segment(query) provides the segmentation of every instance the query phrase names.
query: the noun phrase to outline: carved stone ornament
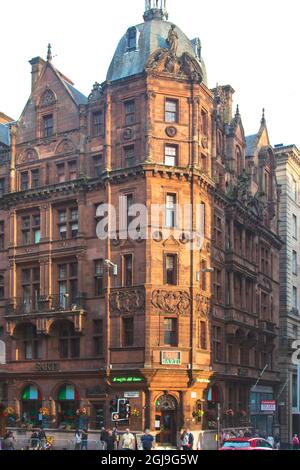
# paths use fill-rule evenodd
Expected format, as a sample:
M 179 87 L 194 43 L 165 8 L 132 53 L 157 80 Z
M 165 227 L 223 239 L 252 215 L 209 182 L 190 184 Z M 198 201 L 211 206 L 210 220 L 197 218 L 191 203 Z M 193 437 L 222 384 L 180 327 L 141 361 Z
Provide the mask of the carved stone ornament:
M 117 291 L 112 293 L 110 297 L 110 307 L 112 312 L 123 313 L 128 313 L 133 312 L 139 310 L 143 308 L 145 304 L 145 294 L 143 290 L 139 289 L 135 289 L 131 290 L 123 290 Z
M 163 235 L 161 231 L 155 231 L 152 235 L 152 239 L 156 242 L 161 242 L 163 239 Z
M 172 126 L 168 126 L 165 131 L 166 135 L 171 138 L 173 138 L 177 135 L 177 131 L 176 127 Z
M 89 102 L 94 102 L 99 100 L 103 95 L 103 89 L 101 85 L 97 82 L 93 85 L 93 87 L 92 91 L 88 98 Z
M 56 154 L 61 154 L 74 152 L 76 150 L 74 145 L 72 141 L 69 139 L 63 139 L 65 140 L 61 141 L 57 147 L 56 152 Z
M 132 129 L 130 128 L 126 128 L 123 132 L 123 139 L 126 140 L 131 140 L 133 138 L 133 134 L 134 134 Z
M 51 89 L 47 89 L 42 96 L 40 104 L 40 106 L 44 107 L 53 105 L 55 103 L 56 99 L 54 93 Z
M 165 312 L 166 313 L 178 314 L 181 315 L 190 313 L 191 301 L 190 297 L 188 293 L 183 291 L 175 291 L 155 290 L 152 295 L 152 305 L 157 309 Z
M 196 309 L 198 314 L 202 317 L 206 319 L 208 319 L 209 315 L 210 305 L 209 299 L 201 295 L 197 295 L 196 298 Z
M 207 137 L 203 137 L 201 141 L 202 147 L 205 149 L 209 148 L 208 147 L 208 139 Z
M 32 148 L 29 148 L 25 150 L 25 152 L 20 154 L 18 158 L 18 163 L 20 164 L 29 162 L 34 161 L 40 159 L 36 150 Z
M 201 83 L 204 75 L 200 62 L 194 57 L 185 51 L 180 58 L 177 56 L 178 44 L 178 35 L 173 24 L 166 40 L 169 48 L 159 48 L 150 55 L 145 68 L 146 72 L 161 74 L 159 73 L 173 74 L 179 77 L 184 77 L 186 76 Z

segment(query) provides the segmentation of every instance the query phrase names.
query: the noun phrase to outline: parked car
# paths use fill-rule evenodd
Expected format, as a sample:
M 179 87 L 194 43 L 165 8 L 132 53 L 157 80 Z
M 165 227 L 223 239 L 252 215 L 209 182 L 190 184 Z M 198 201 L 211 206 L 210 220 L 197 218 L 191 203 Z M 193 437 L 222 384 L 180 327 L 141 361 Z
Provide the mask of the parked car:
M 275 450 L 265 439 L 259 438 L 233 438 L 235 439 L 230 439 L 224 442 L 223 447 L 219 450 L 224 451 L 270 451 Z

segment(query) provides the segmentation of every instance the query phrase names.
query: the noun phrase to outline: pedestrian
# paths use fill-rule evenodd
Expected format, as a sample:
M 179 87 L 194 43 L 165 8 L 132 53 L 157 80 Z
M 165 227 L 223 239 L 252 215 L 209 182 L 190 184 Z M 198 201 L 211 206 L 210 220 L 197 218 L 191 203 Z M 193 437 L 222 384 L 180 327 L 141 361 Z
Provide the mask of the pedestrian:
M 154 443 L 155 438 L 151 435 L 150 430 L 146 429 L 145 434 L 141 437 L 141 441 L 143 449 L 143 450 L 147 451 L 152 450 Z
M 194 446 L 194 435 L 189 431 L 191 430 L 187 429 L 188 443 L 188 449 L 186 450 L 193 450 Z
M 81 430 L 76 430 L 75 435 L 75 446 L 74 450 L 77 451 L 81 450 L 82 438 L 80 431 Z
M 297 434 L 296 433 L 293 439 L 293 450 L 299 450 L 299 439 Z
M 275 449 L 280 450 L 281 446 L 281 444 L 280 435 L 278 434 L 277 433 L 274 439 L 274 441 Z
M 82 431 L 81 438 L 81 450 L 85 450 L 88 451 L 88 430 L 86 429 Z
M 13 433 L 11 432 L 7 432 L 5 435 L 4 439 L 2 443 L 2 450 L 10 451 L 15 450 L 14 437 Z
M 134 450 L 135 446 L 135 438 L 133 434 L 131 433 L 129 429 L 126 429 L 126 432 L 122 435 L 121 440 L 121 449 L 124 450 L 128 451 L 129 450 Z
M 251 438 L 252 436 L 252 434 L 250 430 L 248 429 L 247 428 L 244 434 L 244 437 L 247 438 Z
M 41 428 L 39 431 L 38 436 L 39 444 L 39 448 L 40 450 L 44 450 L 47 442 L 47 437 L 45 432 L 44 429 Z
M 115 435 L 112 430 L 111 432 L 110 429 L 107 434 L 106 446 L 106 450 L 110 451 L 114 451 L 115 449 L 115 444 L 116 440 Z
M 267 437 L 267 442 L 272 446 L 273 450 L 275 446 L 275 441 L 273 436 L 271 434 Z
M 180 437 L 180 443 L 182 450 L 186 450 L 185 451 L 189 450 L 189 437 L 187 433 L 187 430 L 184 430 Z
M 107 446 L 107 442 L 108 434 L 107 429 L 106 431 L 105 427 L 102 427 L 100 435 L 100 450 L 106 450 Z
M 30 439 L 31 447 L 32 450 L 37 450 L 39 445 L 39 440 L 38 435 L 36 431 L 35 430 L 32 434 Z
M 113 434 L 115 441 L 115 450 L 119 450 L 118 449 L 120 438 L 117 428 L 118 427 L 114 427 L 113 430 Z

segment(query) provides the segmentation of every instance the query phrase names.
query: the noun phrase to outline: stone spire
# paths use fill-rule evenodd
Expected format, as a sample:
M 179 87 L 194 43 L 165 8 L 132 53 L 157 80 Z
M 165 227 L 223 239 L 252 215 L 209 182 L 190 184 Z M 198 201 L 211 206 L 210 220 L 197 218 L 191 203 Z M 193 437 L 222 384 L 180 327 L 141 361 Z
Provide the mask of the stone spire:
M 145 7 L 144 20 L 146 21 L 150 21 L 155 19 L 160 20 L 168 20 L 168 14 L 166 8 L 166 0 L 145 0 Z
M 47 59 L 48 62 L 51 62 L 52 60 L 52 54 L 51 45 L 49 42 L 48 46 Z

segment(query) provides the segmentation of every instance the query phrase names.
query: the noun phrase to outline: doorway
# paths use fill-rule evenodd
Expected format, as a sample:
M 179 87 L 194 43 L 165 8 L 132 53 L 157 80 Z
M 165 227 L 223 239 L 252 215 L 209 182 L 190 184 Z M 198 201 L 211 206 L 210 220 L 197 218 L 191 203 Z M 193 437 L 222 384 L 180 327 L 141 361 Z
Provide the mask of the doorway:
M 156 403 L 155 425 L 155 429 L 158 433 L 157 436 L 157 442 L 163 445 L 168 445 L 177 446 L 177 416 L 178 406 L 175 398 L 169 395 L 164 395 L 158 399 Z

